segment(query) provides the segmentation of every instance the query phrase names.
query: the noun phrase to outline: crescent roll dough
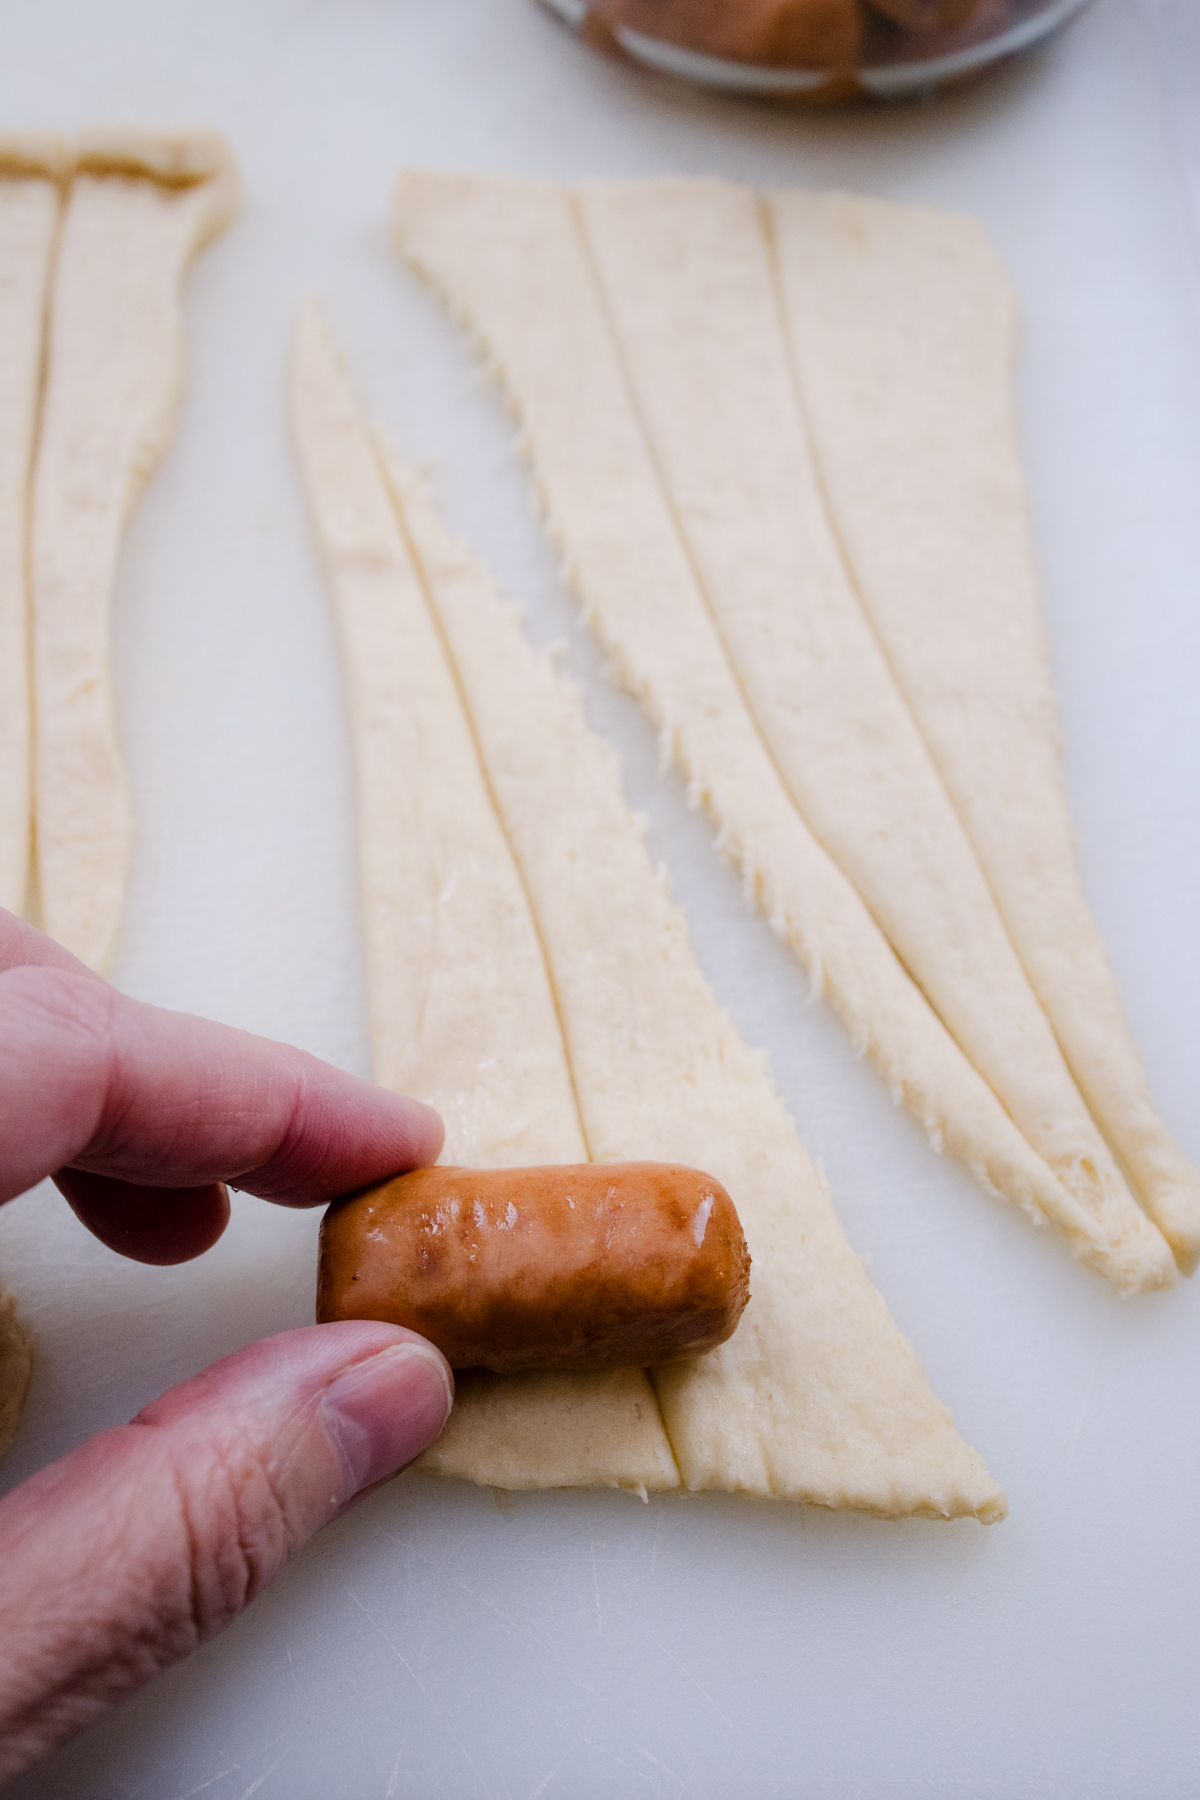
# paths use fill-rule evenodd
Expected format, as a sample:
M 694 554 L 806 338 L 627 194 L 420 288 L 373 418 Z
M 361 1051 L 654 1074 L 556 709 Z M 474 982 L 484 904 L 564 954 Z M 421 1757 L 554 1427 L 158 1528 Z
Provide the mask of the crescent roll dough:
M 310 303 L 298 319 L 293 362 L 293 419 L 319 547 L 330 581 L 343 640 L 358 763 L 364 907 L 375 1075 L 383 1084 L 436 1105 L 447 1126 L 443 1161 L 484 1167 L 584 1161 L 588 1155 L 547 968 L 521 875 L 492 800 L 468 720 L 408 543 L 377 462 L 371 440 L 319 309 Z M 449 1427 L 421 1461 L 426 1470 L 505 1488 L 612 1484 L 646 1490 L 678 1487 L 679 1476 L 648 1379 L 637 1369 L 571 1376 L 542 1372 L 503 1379 L 482 1373 L 461 1377 Z
M 578 192 L 577 215 L 637 414 L 722 652 L 795 809 L 854 886 L 941 1020 L 1034 1149 L 1072 1195 L 1118 1239 L 1124 1229 L 1150 1239 L 1106 1144 L 1087 1110 L 1015 951 L 966 833 L 858 599 L 830 526 L 795 391 L 757 195 L 717 180 L 586 183 Z
M 131 835 L 130 807 L 116 737 L 109 668 L 109 614 L 122 534 L 131 509 L 167 448 L 182 387 L 181 282 L 193 257 L 228 224 L 237 203 L 237 179 L 231 156 L 221 140 L 208 132 L 166 140 L 127 130 L 83 134 L 75 147 L 75 175 L 67 200 L 51 303 L 47 380 L 34 488 L 31 571 L 37 727 L 35 773 L 38 872 L 45 929 L 83 961 L 102 972 L 111 962 L 120 916 Z
M 792 386 L 762 227 L 752 195 L 717 184 L 659 183 L 586 188 L 577 199 L 550 182 L 409 173 L 401 178 L 395 207 L 399 246 L 488 349 L 519 419 L 552 531 L 576 590 L 629 686 L 647 705 L 763 909 L 938 1145 L 945 1141 L 984 1181 L 1063 1229 L 1074 1252 L 1124 1289 L 1167 1285 L 1175 1273 L 1168 1245 L 1132 1199 L 1074 1083 L 1002 924 L 964 832 L 861 611 L 826 523 Z
M 307 312 L 298 337 L 295 404 L 314 509 L 339 600 L 349 656 L 367 829 L 404 842 L 405 874 L 393 873 L 383 956 L 401 956 L 410 925 L 427 958 L 395 1000 L 416 1041 L 409 1079 L 418 1094 L 446 1093 L 445 1059 L 422 1071 L 422 1007 L 436 987 L 439 944 L 422 922 L 431 858 L 440 872 L 439 902 L 453 909 L 471 846 L 487 846 L 492 875 L 511 897 L 514 871 L 527 906 L 488 904 L 478 927 L 499 972 L 516 967 L 529 1005 L 515 1030 L 495 981 L 455 996 L 461 1031 L 473 1054 L 453 1074 L 489 1104 L 492 1083 L 518 1117 L 537 1099 L 501 1067 L 529 1038 L 565 1053 L 581 1131 L 593 1160 L 686 1160 L 711 1170 L 734 1194 L 753 1257 L 751 1302 L 732 1341 L 697 1362 L 651 1372 L 654 1412 L 669 1440 L 671 1476 L 635 1461 L 639 1443 L 621 1406 L 574 1376 L 495 1378 L 471 1438 L 435 1446 L 425 1466 L 489 1481 L 507 1454 L 507 1485 L 545 1485 L 569 1465 L 574 1481 L 728 1489 L 894 1515 L 1003 1517 L 1004 1499 L 977 1454 L 962 1442 L 841 1231 L 824 1185 L 802 1148 L 764 1067 L 714 1000 L 691 955 L 683 919 L 653 870 L 611 752 L 587 728 L 575 692 L 529 647 L 512 612 L 499 604 L 486 573 L 444 533 L 421 481 L 384 448 L 374 466 L 319 319 Z M 390 719 L 387 755 L 374 734 L 378 706 Z M 333 487 L 345 529 L 332 533 L 326 495 Z M 382 898 L 368 877 L 367 911 L 378 923 Z M 380 503 L 382 469 L 391 487 L 392 525 Z M 556 1013 L 554 1036 L 542 997 L 548 988 Z
M 1200 1178 L 1156 1112 L 1107 952 L 1082 893 L 1062 769 L 1058 725 L 1012 398 L 1016 321 L 1013 294 L 982 232 L 970 219 L 839 195 L 787 193 L 769 199 L 784 297 L 818 464 L 833 520 L 870 619 L 968 832 L 1002 915 L 1086 1101 L 1186 1273 L 1200 1259 Z

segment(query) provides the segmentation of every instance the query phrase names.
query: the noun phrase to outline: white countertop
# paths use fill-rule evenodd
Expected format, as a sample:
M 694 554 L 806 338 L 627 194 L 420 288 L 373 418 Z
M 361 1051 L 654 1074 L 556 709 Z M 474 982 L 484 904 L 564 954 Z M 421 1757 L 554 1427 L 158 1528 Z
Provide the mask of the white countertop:
M 188 294 L 192 381 L 175 449 L 132 524 L 116 602 L 117 674 L 140 829 L 117 978 L 129 992 L 268 1032 L 365 1072 L 366 1038 L 348 738 L 334 639 L 287 443 L 282 370 L 290 319 L 304 292 L 321 292 L 373 412 L 411 455 L 431 458 L 449 522 L 489 559 L 540 641 L 564 638 L 596 726 L 612 738 L 687 912 L 702 965 L 752 1043 L 765 1045 L 806 1142 L 824 1158 L 845 1227 L 960 1425 L 1010 1492 L 1011 1518 L 1000 1527 L 885 1522 L 715 1497 L 652 1501 L 607 1492 L 516 1496 L 407 1477 L 324 1535 L 234 1630 L 11 1790 L 23 1800 L 505 1800 L 930 1799 L 973 1794 L 1169 1800 L 1196 1792 L 1200 1293 L 1121 1302 L 1016 1214 L 984 1199 L 891 1105 L 721 865 L 632 704 L 608 688 L 533 522 L 506 421 L 435 305 L 391 259 L 385 225 L 390 176 L 401 161 L 575 175 L 680 170 L 853 188 L 969 209 L 993 232 L 1024 301 L 1023 417 L 1085 871 L 1166 1116 L 1200 1159 L 1200 313 L 1196 250 L 1131 0 L 1101 0 L 1056 45 L 984 87 L 932 106 L 805 119 L 658 85 L 591 56 L 527 0 L 105 0 L 0 0 L 0 117 L 6 124 L 211 123 L 228 132 L 246 175 L 243 217 L 197 267 Z M 41 1352 L 26 1426 L 0 1477 L 10 1483 L 228 1349 L 311 1317 L 315 1221 L 241 1197 L 227 1238 L 201 1262 L 175 1271 L 124 1265 L 87 1236 L 53 1194 L 40 1191 L 0 1211 L 0 1268 L 39 1334 Z

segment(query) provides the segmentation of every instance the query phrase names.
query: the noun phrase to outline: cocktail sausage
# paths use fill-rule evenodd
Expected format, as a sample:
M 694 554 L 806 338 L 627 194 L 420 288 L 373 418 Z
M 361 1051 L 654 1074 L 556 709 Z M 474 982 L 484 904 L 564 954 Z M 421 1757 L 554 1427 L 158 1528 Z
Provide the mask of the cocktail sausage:
M 481 1170 L 441 1166 L 414 1171 L 332 1204 L 322 1223 L 317 1319 L 367 1318 L 404 1325 L 431 1339 L 455 1368 L 483 1367 L 503 1374 L 536 1368 L 572 1369 L 665 1363 L 699 1355 L 730 1337 L 749 1298 L 749 1256 L 735 1207 L 722 1185 L 704 1173 L 676 1164 L 626 1163 Z

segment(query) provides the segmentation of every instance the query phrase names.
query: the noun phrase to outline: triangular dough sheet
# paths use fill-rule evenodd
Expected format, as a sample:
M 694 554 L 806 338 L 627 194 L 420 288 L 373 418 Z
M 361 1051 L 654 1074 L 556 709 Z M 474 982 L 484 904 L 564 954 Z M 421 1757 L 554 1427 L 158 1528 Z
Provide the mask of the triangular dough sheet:
M 489 350 L 521 422 L 553 534 L 587 613 L 614 654 L 618 670 L 660 723 L 667 745 L 719 822 L 722 841 L 762 908 L 845 1018 L 854 1036 L 939 1145 L 944 1140 L 986 1184 L 1063 1227 L 1074 1252 L 1123 1287 L 1142 1288 L 1164 1284 L 1174 1273 L 1167 1246 L 1115 1179 L 1102 1195 L 1071 1193 L 1029 1145 L 908 977 L 853 886 L 817 842 L 793 803 L 757 728 L 706 605 L 631 401 L 569 195 L 550 182 L 409 173 L 401 178 L 395 211 L 399 245 Z M 1093 1132 L 1097 1160 L 1107 1153 Z
M 963 1444 L 840 1229 L 825 1187 L 803 1149 L 760 1056 L 749 1050 L 705 983 L 690 950 L 684 919 L 649 861 L 641 826 L 625 802 L 617 758 L 587 727 L 576 692 L 527 644 L 514 611 L 499 604 L 487 573 L 444 532 L 421 480 L 389 457 L 391 480 L 461 683 L 491 789 L 525 879 L 553 981 L 585 1129 L 596 1160 L 685 1160 L 715 1173 L 735 1197 L 753 1258 L 751 1302 L 732 1341 L 693 1363 L 653 1372 L 676 1459 L 689 1489 L 721 1488 L 897 1515 L 1002 1517 L 1005 1502 L 976 1453 Z
M 1115 1235 L 1136 1212 L 1110 1153 L 1085 1106 L 1013 947 L 971 845 L 855 592 L 830 527 L 794 387 L 760 203 L 754 191 L 717 181 L 667 180 L 585 184 L 578 192 L 578 217 L 637 416 L 734 676 L 792 800 L 810 829 L 855 887 L 934 1009 L 1030 1143 L 1073 1195 Z
M 1085 1097 L 1145 1204 L 1189 1272 L 1200 1256 L 1200 1178 L 1159 1118 L 1127 1022 L 1107 951 L 1082 895 L 1062 770 L 1057 716 L 1011 395 L 1017 319 L 1011 290 L 980 228 L 970 219 L 847 196 L 783 192 L 770 197 L 780 274 L 804 398 L 829 507 L 867 609 L 968 831 L 1011 934 Z
M 44 321 L 62 193 L 45 153 L 35 159 L 36 141 L 0 139 L 0 906 L 19 915 L 25 908 L 30 866 L 32 773 L 28 625 L 28 533 L 29 499 L 41 384 Z
M 519 872 L 488 792 L 467 716 L 361 413 L 319 310 L 310 302 L 298 322 L 293 369 L 293 416 L 318 542 L 331 583 L 343 640 L 358 763 L 364 906 L 375 1074 L 383 1084 L 436 1105 L 447 1126 L 443 1161 L 483 1167 L 588 1159 L 547 969 Z M 421 1463 L 427 1470 L 505 1487 L 609 1484 L 644 1489 L 678 1486 L 678 1475 L 648 1379 L 640 1370 L 590 1375 L 464 1376 L 450 1425 Z
M 109 611 L 122 534 L 130 511 L 167 447 L 182 386 L 180 286 L 190 260 L 227 225 L 237 201 L 234 165 L 221 140 L 206 132 L 170 140 L 124 131 L 89 134 L 79 140 L 63 223 L 51 305 L 46 389 L 34 487 L 31 572 L 37 728 L 35 770 L 38 873 L 45 929 L 84 961 L 102 971 L 111 961 L 120 915 L 131 832 L 130 808 L 115 734 L 109 667 Z

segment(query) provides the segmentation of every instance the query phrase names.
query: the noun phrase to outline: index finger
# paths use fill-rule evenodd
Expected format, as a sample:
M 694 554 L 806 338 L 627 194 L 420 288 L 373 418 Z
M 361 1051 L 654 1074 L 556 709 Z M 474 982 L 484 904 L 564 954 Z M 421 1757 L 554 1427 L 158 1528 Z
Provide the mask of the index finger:
M 435 1161 L 442 1142 L 441 1120 L 431 1108 L 360 1081 L 302 1051 L 208 1021 L 134 1002 L 84 970 L 45 966 L 9 967 L 0 977 L 0 1201 L 11 1197 L 65 1166 L 140 1184 L 185 1188 L 225 1181 L 281 1204 L 316 1205 L 401 1170 Z

